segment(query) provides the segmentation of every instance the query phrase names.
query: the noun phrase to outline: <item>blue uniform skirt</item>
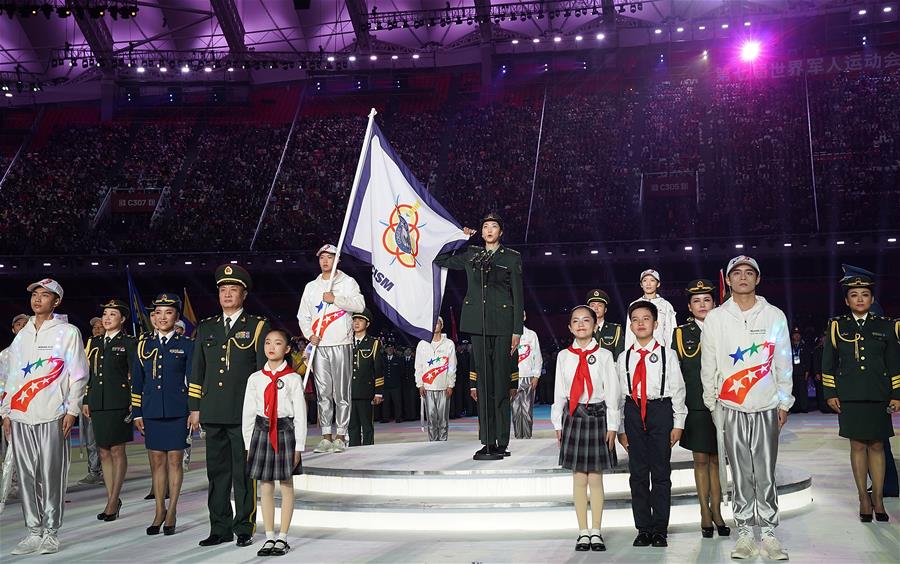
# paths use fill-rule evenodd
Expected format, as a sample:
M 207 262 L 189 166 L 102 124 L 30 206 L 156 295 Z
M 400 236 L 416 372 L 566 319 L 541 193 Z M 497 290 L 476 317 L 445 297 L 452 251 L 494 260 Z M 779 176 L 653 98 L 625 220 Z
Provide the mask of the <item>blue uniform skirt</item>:
M 150 418 L 144 417 L 144 423 L 145 445 L 148 450 L 162 451 L 182 450 L 187 447 L 187 438 L 188 434 L 187 423 L 187 416 L 182 417 L 166 418 Z

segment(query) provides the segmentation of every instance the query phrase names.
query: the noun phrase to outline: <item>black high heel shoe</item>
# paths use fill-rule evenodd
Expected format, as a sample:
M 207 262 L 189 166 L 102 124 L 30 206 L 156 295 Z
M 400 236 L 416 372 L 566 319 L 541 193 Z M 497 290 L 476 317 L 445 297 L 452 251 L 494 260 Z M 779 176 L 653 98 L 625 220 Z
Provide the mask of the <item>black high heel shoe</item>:
M 175 534 L 176 530 L 176 524 L 174 521 L 171 526 L 167 525 L 162 526 L 163 532 L 164 536 L 170 536 Z
M 879 522 L 888 522 L 889 520 L 889 514 L 885 513 L 874 512 L 875 520 Z
M 115 513 L 109 514 L 105 514 L 105 518 L 103 520 L 107 522 L 115 521 L 119 516 L 122 505 L 122 500 L 118 498 L 117 503 L 117 507 Z
M 709 527 L 702 527 L 701 525 L 701 530 L 702 538 L 712 538 L 715 530 L 715 528 L 711 526 Z
M 731 528 L 724 523 L 721 525 L 716 525 L 717 532 L 720 537 L 729 537 L 731 533 Z
M 151 536 L 160 534 L 160 529 L 163 525 L 166 515 L 165 511 L 161 520 L 159 524 L 151 524 L 146 530 L 146 534 Z

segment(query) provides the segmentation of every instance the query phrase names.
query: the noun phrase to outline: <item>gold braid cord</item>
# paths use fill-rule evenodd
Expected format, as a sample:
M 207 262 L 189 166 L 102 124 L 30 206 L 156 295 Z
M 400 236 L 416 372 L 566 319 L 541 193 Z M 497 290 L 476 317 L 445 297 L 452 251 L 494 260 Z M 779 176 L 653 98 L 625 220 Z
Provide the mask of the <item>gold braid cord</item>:
M 148 341 L 144 340 L 138 343 L 138 355 L 142 365 L 145 363 L 142 361 L 153 359 L 152 364 L 152 379 L 157 379 L 157 368 L 156 359 L 158 355 L 159 349 L 155 347 L 150 354 L 146 355 L 144 353 L 145 344 Z
M 680 327 L 676 329 L 676 339 L 680 357 L 683 359 L 686 358 L 694 358 L 700 353 L 701 347 L 698 343 L 696 350 L 692 354 L 688 354 L 684 348 L 683 339 L 683 332 Z
M 231 337 L 227 342 L 226 355 L 226 370 L 230 370 L 230 353 L 232 344 L 240 350 L 247 350 L 251 348 L 254 348 L 257 343 L 265 321 L 259 320 L 255 330 L 253 340 L 245 346 L 240 345 L 237 341 L 235 337 Z
M 840 335 L 838 328 L 838 321 L 833 319 L 831 329 L 831 339 L 835 350 L 838 350 L 837 343 L 838 338 L 841 342 L 854 343 L 854 349 L 855 359 L 859 361 L 859 342 L 861 339 L 860 333 L 855 333 L 855 337 L 852 339 L 848 339 Z

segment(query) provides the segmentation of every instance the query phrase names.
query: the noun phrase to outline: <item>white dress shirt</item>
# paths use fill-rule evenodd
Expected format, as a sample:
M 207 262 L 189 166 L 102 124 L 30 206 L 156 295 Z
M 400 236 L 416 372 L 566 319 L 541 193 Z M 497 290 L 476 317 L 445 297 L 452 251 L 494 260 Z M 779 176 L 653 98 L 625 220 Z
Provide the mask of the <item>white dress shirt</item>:
M 620 412 L 617 404 L 620 393 L 612 354 L 603 348 L 599 348 L 587 358 L 593 391 L 589 396 L 586 384 L 578 403 L 596 403 L 607 402 L 607 430 L 616 431 L 620 425 Z M 557 354 L 554 400 L 551 410 L 551 418 L 554 428 L 558 431 L 562 429 L 562 422 L 565 411 L 569 409 L 569 395 L 580 357 L 564 348 Z M 589 350 L 597 346 L 596 340 L 592 339 L 583 350 Z M 576 349 L 581 349 L 576 340 L 571 346 Z
M 653 400 L 664 398 L 671 398 L 673 413 L 673 428 L 683 429 L 687 411 L 685 403 L 685 386 L 677 354 L 671 348 L 661 346 L 655 349 L 657 342 L 654 338 L 649 343 L 642 347 L 637 343 L 618 356 L 617 369 L 621 391 L 619 402 L 619 412 L 623 415 L 626 396 L 632 396 L 628 381 L 629 372 L 633 384 L 635 369 L 641 357 L 637 350 L 644 350 L 651 351 L 646 357 L 646 384 L 647 400 Z M 660 394 L 663 354 L 665 354 L 666 368 L 666 375 L 664 388 Z M 620 432 L 624 432 L 624 416 L 621 417 L 622 425 Z M 629 356 L 628 371 L 626 372 L 626 360 Z M 641 397 L 639 389 L 636 399 Z
M 284 383 L 283 387 L 277 388 L 277 418 L 294 418 L 295 452 L 304 452 L 307 433 L 307 416 L 302 377 L 294 371 L 278 379 Z M 254 373 L 249 377 L 246 388 L 242 413 L 242 430 L 245 446 L 249 450 L 257 415 L 266 418 L 264 396 L 266 388 L 271 381 L 270 377 L 261 370 Z M 286 361 L 282 361 L 281 365 L 272 372 L 276 373 L 284 369 L 287 365 Z M 268 361 L 264 367 L 269 370 Z

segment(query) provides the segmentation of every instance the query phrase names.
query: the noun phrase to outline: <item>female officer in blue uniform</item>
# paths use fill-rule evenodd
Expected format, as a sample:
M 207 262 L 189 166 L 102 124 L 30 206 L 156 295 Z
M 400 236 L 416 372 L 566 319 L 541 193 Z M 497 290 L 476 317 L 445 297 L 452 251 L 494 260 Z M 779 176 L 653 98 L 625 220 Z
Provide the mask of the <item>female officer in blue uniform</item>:
M 132 410 L 136 427 L 145 435 L 145 446 L 149 450 L 156 509 L 155 517 L 146 531 L 149 536 L 159 534 L 161 525 L 164 535 L 175 534 L 176 509 L 183 478 L 182 458 L 188 434 L 188 403 L 187 384 L 192 364 L 194 341 L 176 333 L 175 324 L 181 313 L 182 301 L 176 294 L 159 294 L 152 304 L 155 308 L 158 332 L 156 336 L 142 341 L 138 344 L 137 360 L 132 379 Z M 169 507 L 165 508 L 165 493 L 168 489 L 170 500 Z

